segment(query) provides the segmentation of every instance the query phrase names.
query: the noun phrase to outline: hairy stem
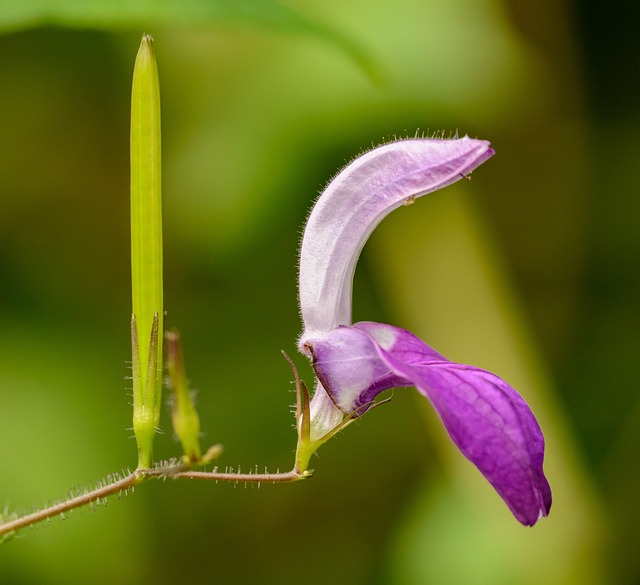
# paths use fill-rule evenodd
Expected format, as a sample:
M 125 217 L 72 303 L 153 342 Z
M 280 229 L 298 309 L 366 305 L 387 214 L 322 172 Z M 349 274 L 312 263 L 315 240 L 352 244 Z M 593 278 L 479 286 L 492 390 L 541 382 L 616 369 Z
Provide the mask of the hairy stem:
M 60 515 L 72 510 L 86 506 L 96 501 L 121 492 L 136 485 L 140 479 L 139 473 L 134 472 L 121 479 L 102 487 L 97 488 L 65 501 L 50 506 L 18 518 L 4 524 L 0 525 L 0 537 L 10 534 L 22 528 L 27 527 Z
M 296 469 L 287 472 L 267 473 L 241 473 L 227 472 L 223 473 L 215 472 L 197 471 L 193 470 L 172 472 L 166 469 L 160 470 L 145 470 L 144 472 L 148 477 L 179 479 L 198 479 L 212 481 L 221 481 L 237 483 L 287 483 L 297 481 L 311 477 L 312 473 L 308 471 L 301 472 Z
M 145 481 L 155 479 L 196 479 L 237 483 L 286 483 L 298 481 L 310 477 L 312 472 L 307 471 L 301 472 L 296 469 L 287 472 L 267 473 L 238 473 L 228 472 L 222 473 L 190 470 L 183 465 L 138 470 L 110 484 L 96 488 L 81 495 L 28 514 L 0 525 L 0 543 L 3 537 L 11 535 L 21 529 L 61 515 L 132 488 Z

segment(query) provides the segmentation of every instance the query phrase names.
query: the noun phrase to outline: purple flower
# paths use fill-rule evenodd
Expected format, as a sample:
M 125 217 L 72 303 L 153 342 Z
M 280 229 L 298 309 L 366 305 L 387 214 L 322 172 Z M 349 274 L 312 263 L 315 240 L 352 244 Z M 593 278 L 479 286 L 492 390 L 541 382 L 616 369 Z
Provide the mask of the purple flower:
M 305 468 L 312 453 L 323 443 L 372 406 L 379 393 L 394 387 L 413 386 L 432 403 L 454 443 L 490 482 L 521 523 L 531 526 L 548 513 L 551 505 L 551 492 L 543 472 L 544 438 L 535 417 L 522 397 L 501 378 L 482 369 L 450 361 L 408 331 L 389 325 L 367 322 L 351 324 L 352 281 L 358 257 L 371 232 L 391 210 L 463 178 L 494 154 L 488 142 L 463 137 L 459 139 L 420 139 L 400 141 L 377 148 L 359 157 L 335 177 L 318 199 L 307 221 L 300 253 L 299 295 L 304 329 L 299 340 L 299 349 L 311 358 L 318 382 L 312 399 L 299 416 L 298 466 Z

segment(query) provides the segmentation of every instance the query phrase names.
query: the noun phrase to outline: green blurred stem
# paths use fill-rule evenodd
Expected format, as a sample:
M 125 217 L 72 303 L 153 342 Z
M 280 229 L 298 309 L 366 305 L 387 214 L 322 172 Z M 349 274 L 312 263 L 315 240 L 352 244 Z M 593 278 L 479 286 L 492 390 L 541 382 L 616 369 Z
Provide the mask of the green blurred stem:
M 162 386 L 163 325 L 162 229 L 160 103 L 158 74 L 151 36 L 144 35 L 135 63 L 133 78 L 131 121 L 131 245 L 133 318 L 132 323 L 133 392 L 134 404 L 133 425 L 138 447 L 138 468 L 150 468 L 153 460 L 153 441 L 159 424 Z

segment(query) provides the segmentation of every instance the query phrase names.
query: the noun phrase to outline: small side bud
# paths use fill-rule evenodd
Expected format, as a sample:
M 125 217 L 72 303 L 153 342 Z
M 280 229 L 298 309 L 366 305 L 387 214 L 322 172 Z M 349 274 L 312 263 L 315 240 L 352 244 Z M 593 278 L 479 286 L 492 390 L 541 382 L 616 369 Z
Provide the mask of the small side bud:
M 174 431 L 182 445 L 185 463 L 198 463 L 202 458 L 199 440 L 200 428 L 200 423 L 191 392 L 189 390 L 185 372 L 183 355 L 179 333 L 175 330 L 166 332 L 165 337 L 167 356 L 167 365 L 168 381 L 171 392 L 172 422 Z M 208 454 L 210 460 L 216 456 L 218 452 Z

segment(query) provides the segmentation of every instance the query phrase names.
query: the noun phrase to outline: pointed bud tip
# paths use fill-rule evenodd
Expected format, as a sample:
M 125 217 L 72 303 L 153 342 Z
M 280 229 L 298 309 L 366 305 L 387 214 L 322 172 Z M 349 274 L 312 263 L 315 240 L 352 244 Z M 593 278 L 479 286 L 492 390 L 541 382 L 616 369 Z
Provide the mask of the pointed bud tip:
M 156 67 L 155 63 L 154 40 L 152 36 L 146 33 L 142 36 L 136 59 L 136 64 L 139 68 L 142 62 L 145 66 L 152 63 Z

